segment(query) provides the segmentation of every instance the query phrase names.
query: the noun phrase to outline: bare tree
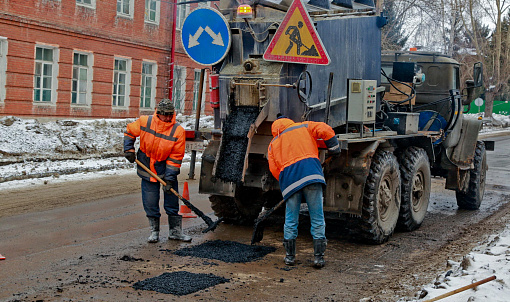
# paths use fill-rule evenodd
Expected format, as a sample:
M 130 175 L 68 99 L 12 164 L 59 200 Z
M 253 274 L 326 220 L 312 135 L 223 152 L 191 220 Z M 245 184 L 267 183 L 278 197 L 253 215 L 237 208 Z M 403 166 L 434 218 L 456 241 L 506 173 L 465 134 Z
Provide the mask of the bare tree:
M 423 50 L 438 51 L 452 56 L 460 62 L 463 75 L 463 82 L 471 77 L 473 63 L 480 61 L 484 63 L 484 75 L 486 91 L 486 114 L 491 116 L 494 97 L 510 92 L 509 84 L 510 78 L 510 15 L 508 26 L 503 26 L 503 15 L 510 9 L 510 0 L 393 0 L 395 6 L 403 11 L 397 16 L 402 16 L 406 33 L 410 35 L 407 44 L 411 46 L 422 46 Z M 489 35 L 487 25 L 491 25 L 492 31 Z
M 486 70 L 486 81 L 487 89 L 485 95 L 486 99 L 485 114 L 487 116 L 492 116 L 494 97 L 501 94 L 506 90 L 508 90 L 508 82 L 510 79 L 510 61 L 507 56 L 502 56 L 503 44 L 503 35 L 502 30 L 503 14 L 509 9 L 510 5 L 507 0 L 485 0 L 481 2 L 482 8 L 485 12 L 487 17 L 492 21 L 495 26 L 495 31 L 493 32 L 489 46 L 484 54 Z M 506 33 L 504 38 L 508 38 L 508 33 Z

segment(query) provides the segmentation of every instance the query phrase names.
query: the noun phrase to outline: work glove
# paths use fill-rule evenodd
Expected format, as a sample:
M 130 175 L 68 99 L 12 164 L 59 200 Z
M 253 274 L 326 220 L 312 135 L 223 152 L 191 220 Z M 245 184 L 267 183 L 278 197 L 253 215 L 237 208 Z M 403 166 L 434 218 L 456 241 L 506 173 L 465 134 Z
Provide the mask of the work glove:
M 173 184 L 176 180 L 176 178 L 174 177 L 169 177 L 164 180 L 166 184 L 167 185 L 163 187 L 164 192 L 168 193 L 168 194 L 172 193 L 170 189 L 173 188 Z
M 125 158 L 131 163 L 134 163 L 136 158 L 136 154 L 133 152 L 126 151 L 124 154 Z
M 334 150 L 329 150 L 328 152 L 328 156 L 332 157 L 336 157 L 335 158 L 339 156 L 340 156 L 341 152 L 341 150 L 342 149 L 338 148 Z

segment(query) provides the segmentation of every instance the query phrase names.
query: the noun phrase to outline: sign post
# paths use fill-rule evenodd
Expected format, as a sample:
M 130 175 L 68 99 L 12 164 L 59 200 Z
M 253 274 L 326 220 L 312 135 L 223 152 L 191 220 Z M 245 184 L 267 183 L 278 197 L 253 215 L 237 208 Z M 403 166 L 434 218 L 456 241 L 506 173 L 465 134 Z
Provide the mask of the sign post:
M 184 49 L 188 56 L 195 62 L 202 65 L 213 65 L 219 63 L 227 54 L 231 44 L 231 38 L 229 26 L 227 22 L 221 13 L 211 8 L 204 7 L 196 9 L 188 15 L 184 21 L 181 31 L 181 40 Z M 198 102 L 196 110 L 195 133 L 198 133 L 202 99 L 205 69 L 201 69 Z M 191 160 L 189 174 L 189 179 L 194 179 L 194 174 L 196 155 L 196 150 L 192 150 Z

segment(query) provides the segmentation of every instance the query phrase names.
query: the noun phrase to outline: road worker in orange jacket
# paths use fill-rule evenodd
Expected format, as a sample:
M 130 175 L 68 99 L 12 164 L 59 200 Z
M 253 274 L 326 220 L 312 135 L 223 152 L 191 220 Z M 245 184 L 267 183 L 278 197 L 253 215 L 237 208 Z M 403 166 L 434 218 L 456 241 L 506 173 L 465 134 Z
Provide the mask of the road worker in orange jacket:
M 287 265 L 295 265 L 296 240 L 298 233 L 298 225 L 300 205 L 302 200 L 306 201 L 310 216 L 314 250 L 314 266 L 320 268 L 325 265 L 324 254 L 327 243 L 325 235 L 325 222 L 323 210 L 323 188 L 326 184 L 318 154 L 317 139 L 323 139 L 330 155 L 338 155 L 340 150 L 338 141 L 332 128 L 327 124 L 320 122 L 306 122 L 298 123 L 278 113 L 277 120 L 272 123 L 273 139 L 268 148 L 268 159 L 270 171 L 279 182 L 283 197 L 286 201 L 286 215 L 284 229 L 284 239 L 283 244 L 286 250 L 286 256 L 284 260 Z
M 157 106 L 155 113 L 151 116 L 142 116 L 134 122 L 127 125 L 127 129 L 124 135 L 124 150 L 126 158 L 133 163 L 136 158 L 168 184 L 163 188 L 164 194 L 164 209 L 168 216 L 169 230 L 169 239 L 191 242 L 191 237 L 182 234 L 182 217 L 178 213 L 179 206 L 178 198 L 170 191 L 170 187 L 178 191 L 177 175 L 180 173 L 180 169 L 185 150 L 185 130 L 176 122 L 175 109 L 170 100 L 164 99 Z M 160 193 L 160 183 L 138 165 L 137 173 L 142 179 L 141 184 L 143 205 L 151 228 L 151 234 L 148 240 L 149 244 L 159 242 L 160 211 L 159 207 Z M 136 137 L 140 137 L 140 146 L 136 156 L 134 146 Z

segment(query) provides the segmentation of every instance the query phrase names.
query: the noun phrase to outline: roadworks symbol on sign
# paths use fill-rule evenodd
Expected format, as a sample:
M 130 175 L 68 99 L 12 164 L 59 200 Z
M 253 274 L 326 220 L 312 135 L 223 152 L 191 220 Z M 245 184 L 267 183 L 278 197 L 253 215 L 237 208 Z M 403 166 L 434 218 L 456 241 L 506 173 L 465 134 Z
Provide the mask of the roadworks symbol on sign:
M 294 0 L 288 10 L 282 23 L 275 34 L 264 54 L 264 59 L 268 61 L 290 62 L 297 63 L 310 64 L 327 65 L 330 63 L 330 59 L 313 25 L 306 9 L 300 0 Z

